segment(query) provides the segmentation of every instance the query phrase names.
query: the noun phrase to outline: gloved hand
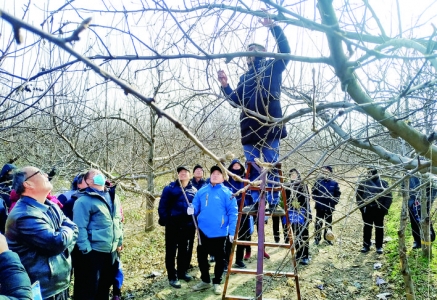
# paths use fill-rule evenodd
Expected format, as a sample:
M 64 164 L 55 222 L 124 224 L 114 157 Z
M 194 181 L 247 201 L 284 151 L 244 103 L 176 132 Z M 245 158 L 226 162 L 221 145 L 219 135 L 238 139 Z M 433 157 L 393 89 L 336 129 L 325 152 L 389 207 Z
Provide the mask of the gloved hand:
M 234 236 L 233 235 L 229 235 L 229 240 L 232 244 L 234 240 Z
M 57 173 L 56 172 L 57 170 L 55 166 L 54 166 L 48 174 L 48 177 L 50 181 Z
M 194 208 L 191 203 L 190 205 L 187 209 L 187 215 L 193 215 L 194 213 Z

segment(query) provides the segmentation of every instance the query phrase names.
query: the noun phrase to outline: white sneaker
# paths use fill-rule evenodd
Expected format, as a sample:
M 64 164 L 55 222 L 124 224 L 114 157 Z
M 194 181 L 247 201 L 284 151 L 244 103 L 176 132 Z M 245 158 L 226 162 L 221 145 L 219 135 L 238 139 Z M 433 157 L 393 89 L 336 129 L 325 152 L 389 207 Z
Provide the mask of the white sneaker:
M 211 283 L 206 283 L 202 281 L 201 282 L 191 287 L 195 291 L 199 291 L 209 289 L 211 287 Z
M 220 284 L 213 284 L 214 289 L 214 293 L 217 295 L 222 295 L 223 291 L 223 290 Z

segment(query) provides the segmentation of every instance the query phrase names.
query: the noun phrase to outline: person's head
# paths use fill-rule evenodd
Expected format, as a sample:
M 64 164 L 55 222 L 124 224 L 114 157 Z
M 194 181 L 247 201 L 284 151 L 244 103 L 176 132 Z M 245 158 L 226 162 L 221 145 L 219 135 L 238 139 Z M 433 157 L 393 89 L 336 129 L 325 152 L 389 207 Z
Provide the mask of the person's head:
M 319 176 L 321 178 L 329 178 L 332 174 L 333 170 L 331 166 L 327 165 L 320 168 L 320 170 L 321 172 Z
M 216 165 L 214 165 L 210 170 L 210 180 L 211 184 L 216 185 L 214 184 L 219 184 L 224 182 L 224 177 L 222 173 L 222 171 L 220 167 Z
M 84 182 L 86 187 L 90 187 L 99 191 L 103 191 L 105 187 L 105 183 L 106 179 L 102 172 L 96 169 L 91 169 L 84 175 L 83 182 Z
M 16 171 L 16 166 L 12 164 L 5 164 L 2 168 L 1 172 L 0 173 L 0 183 L 7 182 L 11 182 L 13 178 L 13 174 L 15 169 Z
M 177 168 L 177 172 L 178 178 L 181 182 L 186 182 L 190 180 L 190 172 L 188 168 L 189 167 L 184 166 L 180 166 Z
M 378 173 L 377 169 L 374 167 L 369 167 L 367 170 L 367 175 L 369 178 L 376 177 L 374 176 L 378 174 Z
M 204 172 L 203 167 L 199 164 L 195 166 L 193 170 L 193 177 L 197 179 L 199 179 L 203 178 Z
M 300 174 L 297 169 L 294 168 L 289 171 L 289 177 L 291 181 L 300 180 Z
M 233 160 L 232 160 L 228 168 L 229 171 L 235 174 L 240 176 L 244 174 L 245 172 L 245 168 L 242 164 L 239 159 L 235 159 Z
M 247 50 L 249 52 L 266 52 L 266 48 L 265 47 L 261 45 L 256 43 L 253 43 L 248 45 Z M 255 60 L 255 56 L 248 56 L 246 59 L 248 65 L 250 66 Z
M 52 183 L 48 180 L 48 175 L 40 169 L 31 166 L 27 166 L 15 172 L 14 175 L 12 187 L 20 197 L 23 196 L 28 196 L 35 199 L 43 204 L 49 192 L 53 189 Z

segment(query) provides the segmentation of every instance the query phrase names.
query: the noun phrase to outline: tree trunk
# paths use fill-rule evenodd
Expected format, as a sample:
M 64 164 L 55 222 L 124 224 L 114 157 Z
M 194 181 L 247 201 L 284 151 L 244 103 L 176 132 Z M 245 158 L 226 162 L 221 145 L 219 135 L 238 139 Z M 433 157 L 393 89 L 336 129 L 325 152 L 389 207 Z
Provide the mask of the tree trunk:
M 156 113 L 150 108 L 150 130 L 151 144 L 149 147 L 148 165 L 147 176 L 147 182 L 148 188 L 147 188 L 151 195 L 154 195 L 154 170 L 155 138 L 155 133 L 156 123 L 155 119 Z M 152 196 L 147 196 L 146 201 L 146 220 L 145 231 L 151 231 L 155 228 L 154 219 L 154 210 L 155 198 Z
M 406 293 L 406 299 L 411 300 L 415 299 L 414 284 L 412 280 L 408 264 L 407 251 L 405 241 L 405 229 L 407 224 L 408 218 L 408 210 L 409 188 L 409 180 L 407 177 L 404 182 L 405 183 L 404 188 L 402 194 L 403 199 L 402 206 L 400 222 L 400 227 L 398 231 L 399 244 L 398 245 L 398 250 L 400 257 L 401 272 L 404 280 Z
M 421 201 L 421 218 L 420 222 L 421 232 L 421 241 L 422 255 L 425 257 L 431 258 L 432 254 L 432 250 L 430 236 L 430 221 L 428 213 L 427 194 L 427 187 L 429 187 L 429 185 L 425 185 L 422 189 L 420 203 Z

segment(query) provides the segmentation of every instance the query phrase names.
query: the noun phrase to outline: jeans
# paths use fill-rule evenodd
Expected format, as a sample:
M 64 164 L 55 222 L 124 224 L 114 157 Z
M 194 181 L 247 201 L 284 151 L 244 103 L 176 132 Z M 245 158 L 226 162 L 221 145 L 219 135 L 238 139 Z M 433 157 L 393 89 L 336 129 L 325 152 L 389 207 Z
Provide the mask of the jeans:
M 280 139 L 275 139 L 270 141 L 263 141 L 255 145 L 243 145 L 243 148 L 246 159 L 246 162 L 253 162 L 254 165 L 255 158 L 261 159 L 261 153 L 263 157 L 263 161 L 269 163 L 276 163 L 279 157 L 279 153 Z M 279 191 L 272 192 L 271 191 L 267 193 L 267 200 L 270 205 L 277 205 L 279 201 Z M 269 171 L 267 178 L 273 181 L 279 182 L 279 178 L 277 169 L 273 169 L 270 173 Z M 251 167 L 251 171 L 248 178 L 252 181 L 256 179 L 260 174 L 255 167 Z M 252 190 L 251 193 L 254 202 L 257 203 L 259 200 L 259 191 Z M 272 183 L 268 183 L 267 186 L 272 187 Z

